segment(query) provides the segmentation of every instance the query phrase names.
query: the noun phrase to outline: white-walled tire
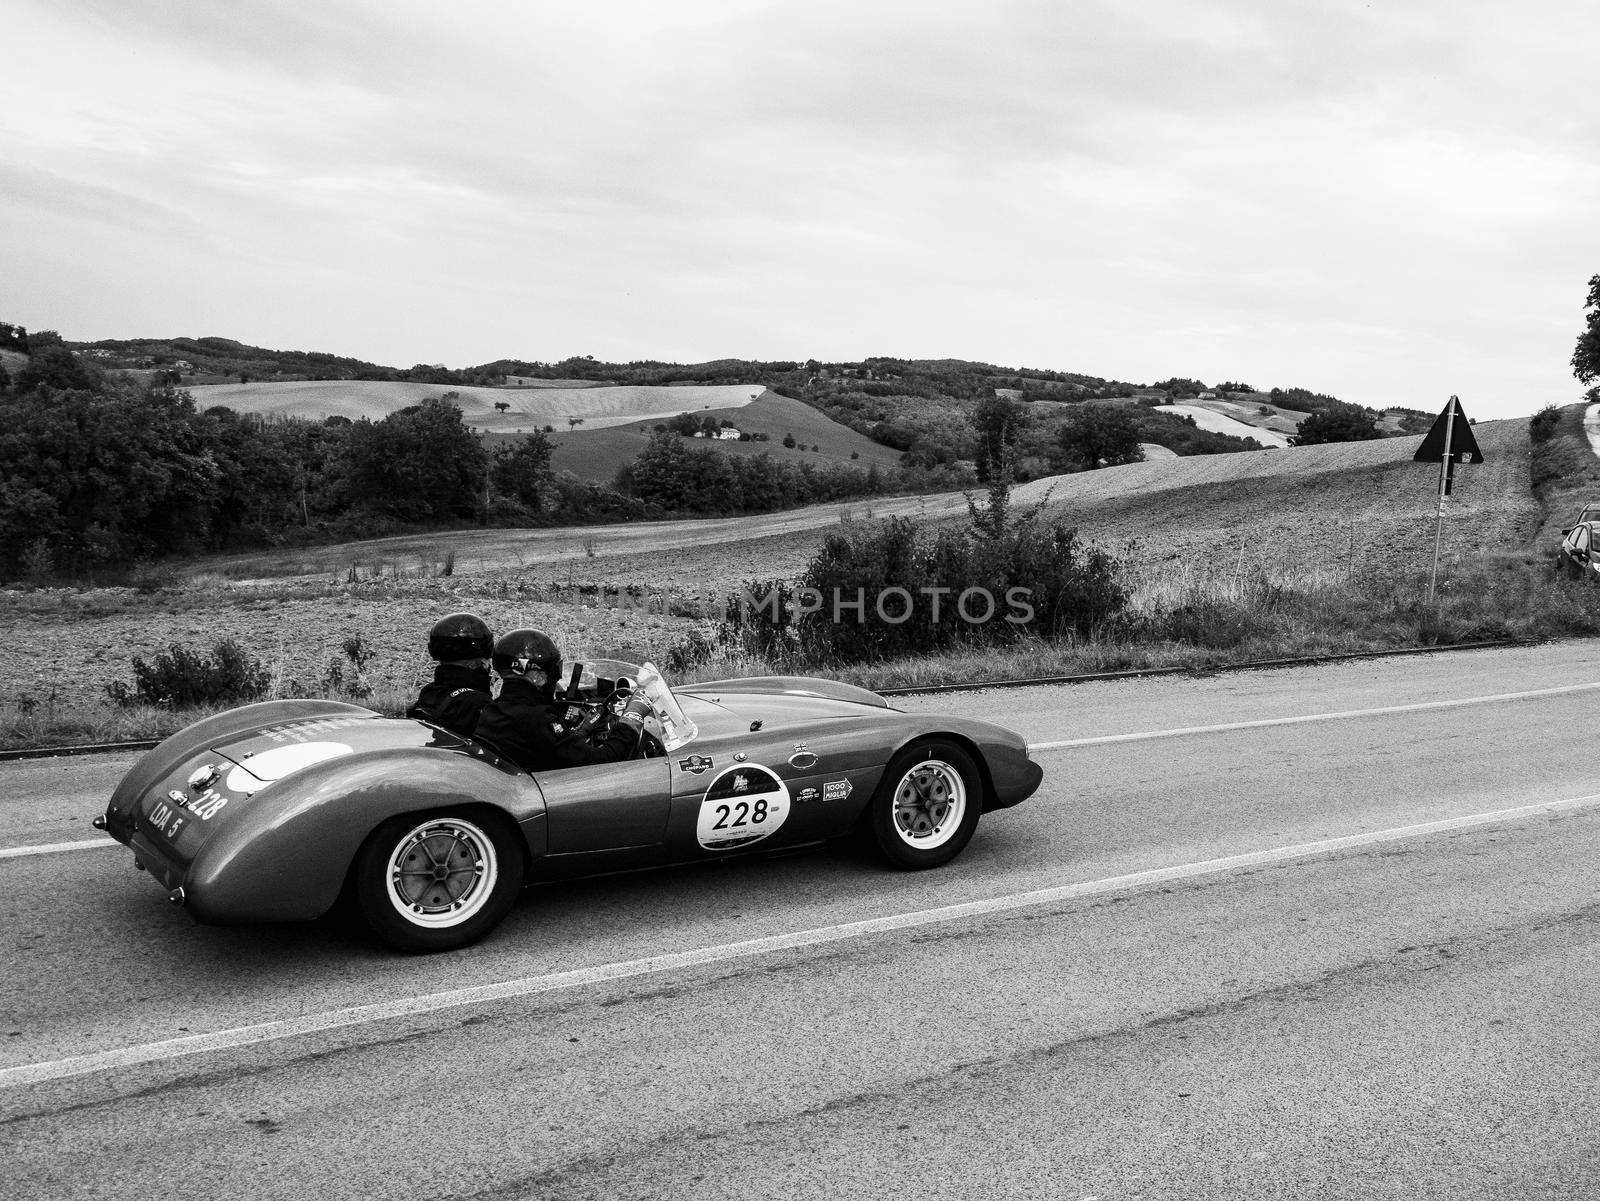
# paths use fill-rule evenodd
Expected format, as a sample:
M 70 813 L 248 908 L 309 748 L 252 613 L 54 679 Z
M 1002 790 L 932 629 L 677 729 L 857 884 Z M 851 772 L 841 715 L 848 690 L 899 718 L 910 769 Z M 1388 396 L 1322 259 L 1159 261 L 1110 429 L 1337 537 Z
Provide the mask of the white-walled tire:
M 937 867 L 949 862 L 966 846 L 975 831 L 984 804 L 981 776 L 969 754 L 956 743 L 939 740 L 922 740 L 906 748 L 891 761 L 868 809 L 868 822 L 876 847 L 894 865 L 910 871 Z
M 397 817 L 383 824 L 366 840 L 356 858 L 354 884 L 359 910 L 371 930 L 388 945 L 410 952 L 442 951 L 467 945 L 483 937 L 501 921 L 514 902 L 523 882 L 523 858 L 514 827 L 506 819 L 490 813 L 446 813 Z

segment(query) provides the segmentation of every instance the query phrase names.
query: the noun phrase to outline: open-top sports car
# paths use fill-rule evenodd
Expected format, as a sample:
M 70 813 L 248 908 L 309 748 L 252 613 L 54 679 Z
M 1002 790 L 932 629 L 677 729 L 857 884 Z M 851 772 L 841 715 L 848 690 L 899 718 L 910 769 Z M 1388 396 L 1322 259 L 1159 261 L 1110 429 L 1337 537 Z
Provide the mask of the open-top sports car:
M 121 782 L 96 825 L 133 849 L 137 859 L 198 921 L 227 924 L 318 918 L 346 897 L 385 942 L 411 952 L 450 949 L 479 939 L 503 919 L 524 883 L 789 847 L 863 830 L 893 865 L 912 870 L 943 865 L 968 843 L 983 811 L 1017 804 L 1035 792 L 1043 775 L 1020 736 L 982 721 L 899 712 L 873 692 L 817 678 L 769 677 L 685 685 L 675 695 L 652 667 L 606 661 L 584 664 L 562 696 L 603 726 L 635 690 L 652 705 L 638 758 L 530 774 L 485 746 L 419 719 L 385 717 L 355 704 L 316 700 L 266 701 L 195 723 L 148 752 Z

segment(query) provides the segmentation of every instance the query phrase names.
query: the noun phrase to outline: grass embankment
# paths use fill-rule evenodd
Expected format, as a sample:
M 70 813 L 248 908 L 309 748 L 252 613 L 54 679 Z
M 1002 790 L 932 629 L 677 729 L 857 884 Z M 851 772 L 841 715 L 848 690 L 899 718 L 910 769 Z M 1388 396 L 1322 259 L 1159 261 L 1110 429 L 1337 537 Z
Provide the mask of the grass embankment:
M 1534 441 L 1531 472 L 1531 487 L 1544 516 L 1535 544 L 1553 552 L 1561 537 L 1561 530 L 1574 520 L 1585 504 L 1600 501 L 1600 462 L 1584 431 L 1583 421 L 1587 405 L 1577 404 L 1558 409 L 1545 427 L 1546 435 Z
M 1028 638 L 1006 647 L 989 647 L 893 662 L 833 666 L 767 659 L 719 650 L 689 670 L 673 674 L 678 681 L 770 674 L 821 674 L 874 689 L 1161 668 L 1209 671 L 1266 660 L 1436 647 L 1503 639 L 1531 641 L 1600 635 L 1600 588 L 1556 576 L 1545 553 L 1499 554 L 1442 572 L 1437 597 L 1430 603 L 1426 572 L 1402 576 L 1276 574 L 1262 564 L 1218 573 L 1195 567 L 1134 580 L 1130 608 L 1092 635 L 1051 642 Z M 176 712 L 147 705 L 65 704 L 37 701 L 0 707 L 0 748 L 139 740 L 162 737 L 228 705 L 207 706 Z M 400 713 L 415 694 L 416 655 L 395 647 L 387 655 L 406 661 L 372 665 L 372 693 L 351 698 L 384 713 Z M 645 637 L 637 652 L 665 660 L 684 642 L 682 622 Z M 277 663 L 268 663 L 270 696 L 297 695 L 306 689 Z
M 1195 573 L 1136 586 L 1130 610 L 1088 637 L 1046 641 L 1026 639 L 1006 647 L 988 647 L 909 660 L 830 667 L 756 657 L 738 652 L 717 652 L 687 675 L 693 679 L 804 672 L 823 674 L 875 689 L 1167 668 L 1207 671 L 1272 660 L 1429 648 L 1499 640 L 1536 641 L 1600 635 L 1600 588 L 1556 577 L 1546 556 L 1501 554 L 1472 565 L 1441 573 L 1437 597 L 1429 602 L 1427 573 L 1394 578 L 1360 577 L 1286 582 L 1265 571 L 1230 577 Z
M 1217 669 L 1266 660 L 1434 647 L 1503 639 L 1531 641 L 1600 635 L 1600 588 L 1558 576 L 1552 568 L 1557 532 L 1584 501 L 1600 500 L 1600 467 L 1582 432 L 1582 405 L 1562 410 L 1549 435 L 1532 446 L 1529 486 L 1542 505 L 1543 527 L 1525 547 L 1446 556 L 1435 600 L 1428 600 L 1428 559 L 1353 555 L 1308 562 L 1280 540 L 1253 540 L 1240 533 L 1239 552 L 1133 563 L 1125 569 L 1130 598 L 1127 609 L 1086 636 L 975 649 L 894 662 L 848 665 L 770 660 L 720 649 L 674 677 L 680 681 L 778 672 L 822 674 L 875 689 L 1157 668 Z M 577 633 L 569 652 L 671 661 L 693 639 L 716 641 L 713 623 L 675 614 L 647 617 L 549 602 L 524 568 L 512 578 L 367 582 L 360 593 L 339 578 L 255 586 L 244 601 L 236 586 L 212 576 L 141 598 L 124 589 L 117 603 L 134 607 L 125 623 L 107 628 L 79 597 L 21 593 L 12 609 L 63 610 L 50 635 L 81 649 L 81 630 L 125 640 L 160 618 L 194 648 L 207 651 L 218 634 L 236 635 L 249 619 L 299 633 L 300 643 L 258 643 L 272 682 L 269 695 L 291 695 L 314 689 L 350 630 L 366 631 L 375 654 L 363 673 L 372 692 L 361 701 L 383 712 L 398 712 L 410 701 L 426 667 L 418 658 L 421 634 L 439 613 L 476 608 L 499 630 L 526 623 Z M 62 680 L 44 679 L 28 687 L 16 663 L 0 709 L 0 747 L 33 746 L 161 737 L 213 710 L 171 712 L 151 707 L 119 708 L 104 699 L 101 678 L 73 693 Z M 1267 510 L 1272 500 L 1262 494 L 1251 501 Z

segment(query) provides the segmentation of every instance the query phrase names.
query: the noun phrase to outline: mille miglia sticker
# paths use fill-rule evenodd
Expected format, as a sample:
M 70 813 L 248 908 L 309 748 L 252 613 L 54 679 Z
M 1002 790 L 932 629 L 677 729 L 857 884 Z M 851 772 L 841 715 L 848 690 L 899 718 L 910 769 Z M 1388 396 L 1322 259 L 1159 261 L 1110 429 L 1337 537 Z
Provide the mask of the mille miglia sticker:
M 702 774 L 713 766 L 713 761 L 711 757 L 694 754 L 680 760 L 679 765 L 680 770 L 696 774 Z

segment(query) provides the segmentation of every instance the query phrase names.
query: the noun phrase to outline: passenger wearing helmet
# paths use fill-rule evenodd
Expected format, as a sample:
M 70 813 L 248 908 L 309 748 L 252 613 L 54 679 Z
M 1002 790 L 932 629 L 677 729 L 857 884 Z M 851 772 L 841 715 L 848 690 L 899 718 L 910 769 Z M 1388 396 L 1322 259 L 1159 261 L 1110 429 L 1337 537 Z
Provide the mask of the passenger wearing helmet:
M 505 634 L 494 644 L 493 665 L 502 680 L 499 696 L 483 709 L 474 736 L 530 773 L 630 759 L 639 748 L 644 717 L 650 710 L 648 701 L 638 696 L 631 698 L 618 719 L 600 737 L 592 736 L 581 709 L 555 700 L 555 690 L 562 673 L 561 654 L 549 637 L 533 629 L 519 629 Z
M 428 642 L 429 656 L 438 662 L 432 682 L 424 687 L 413 706 L 407 710 L 407 716 L 426 720 L 457 733 L 469 736 L 474 733 L 482 710 L 490 702 L 492 681 L 490 662 L 494 643 L 491 631 L 482 619 L 471 613 L 455 613 L 439 620 L 430 630 Z

